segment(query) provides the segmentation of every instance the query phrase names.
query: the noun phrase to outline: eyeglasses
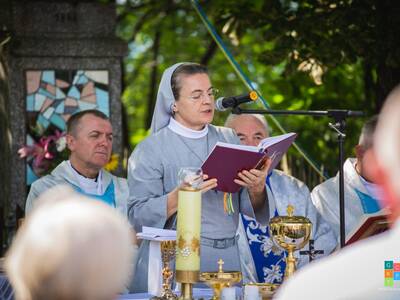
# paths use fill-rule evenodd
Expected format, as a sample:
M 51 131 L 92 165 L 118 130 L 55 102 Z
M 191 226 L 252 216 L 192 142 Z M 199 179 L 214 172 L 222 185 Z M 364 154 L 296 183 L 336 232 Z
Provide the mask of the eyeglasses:
M 218 95 L 219 91 L 219 90 L 215 88 L 211 88 L 205 93 L 202 91 L 194 91 L 188 98 L 195 102 L 199 101 L 200 99 L 204 100 L 206 96 L 209 99 L 214 100 L 214 98 Z

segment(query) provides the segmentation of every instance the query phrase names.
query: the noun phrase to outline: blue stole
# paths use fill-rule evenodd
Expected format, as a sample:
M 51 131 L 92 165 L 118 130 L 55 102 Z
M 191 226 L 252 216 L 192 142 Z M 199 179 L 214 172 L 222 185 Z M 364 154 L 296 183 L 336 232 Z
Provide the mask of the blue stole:
M 99 195 L 87 193 L 84 191 L 79 187 L 74 185 L 75 190 L 81 194 L 82 194 L 91 198 L 93 198 L 101 201 L 113 207 L 116 207 L 115 196 L 114 184 L 112 180 L 111 181 L 103 195 Z
M 287 252 L 276 246 L 270 238 L 268 225 L 263 226 L 254 219 L 245 215 L 241 214 L 241 218 L 246 232 L 247 239 L 258 277 L 258 282 L 277 283 L 282 283 L 285 269 Z M 270 183 L 270 178 L 272 174 L 271 172 L 266 179 L 266 183 L 269 189 L 272 191 Z M 279 216 L 277 209 L 275 209 L 274 216 Z
M 381 208 L 377 199 L 374 198 L 369 195 L 362 192 L 356 189 L 355 190 L 360 200 L 363 210 L 365 214 L 369 214 L 377 212 L 382 209 Z

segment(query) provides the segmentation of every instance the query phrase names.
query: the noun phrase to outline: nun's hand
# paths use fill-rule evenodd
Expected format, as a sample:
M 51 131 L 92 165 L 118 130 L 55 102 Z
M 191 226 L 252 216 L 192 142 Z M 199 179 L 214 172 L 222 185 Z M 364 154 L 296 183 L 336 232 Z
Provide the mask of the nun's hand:
M 204 174 L 203 175 L 203 181 L 201 185 L 199 187 L 201 192 L 204 193 L 212 189 L 216 188 L 218 184 L 217 185 L 217 180 L 216 178 L 208 179 L 208 175 Z
M 243 187 L 248 188 L 250 193 L 259 193 L 263 192 L 265 188 L 266 179 L 272 160 L 268 158 L 261 169 L 257 169 L 245 170 L 238 173 L 238 179 L 233 180 L 235 183 Z

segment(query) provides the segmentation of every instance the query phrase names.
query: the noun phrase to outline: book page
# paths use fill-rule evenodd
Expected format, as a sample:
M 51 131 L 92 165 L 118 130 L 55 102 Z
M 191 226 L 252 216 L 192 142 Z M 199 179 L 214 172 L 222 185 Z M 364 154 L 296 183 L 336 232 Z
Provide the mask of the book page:
M 286 139 L 296 134 L 294 133 L 289 133 L 281 135 L 270 137 L 264 139 L 259 143 L 258 148 L 264 149 L 264 150 L 270 146 Z
M 259 147 L 246 145 L 237 144 L 233 144 L 221 142 L 217 142 L 216 146 L 226 147 L 227 148 L 236 149 L 253 152 L 259 152 L 263 150 Z
M 151 240 L 157 241 L 172 240 L 176 240 L 176 232 L 175 230 L 171 230 L 152 227 L 143 226 L 142 231 L 142 232 L 137 233 L 137 237 L 140 239 Z

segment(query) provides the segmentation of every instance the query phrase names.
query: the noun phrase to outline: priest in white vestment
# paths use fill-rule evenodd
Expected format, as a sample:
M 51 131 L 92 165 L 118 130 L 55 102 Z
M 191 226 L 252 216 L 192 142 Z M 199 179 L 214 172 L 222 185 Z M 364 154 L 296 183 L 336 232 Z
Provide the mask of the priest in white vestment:
M 116 208 L 122 215 L 127 216 L 127 200 L 129 196 L 129 192 L 126 179 L 117 177 L 102 168 L 108 163 L 112 151 L 113 131 L 111 123 L 108 117 L 100 111 L 94 110 L 86 110 L 75 114 L 70 117 L 67 123 L 67 145 L 70 152 L 69 160 L 61 163 L 49 174 L 34 182 L 31 187 L 26 203 L 25 214 L 29 214 L 36 204 L 36 199 L 43 193 L 54 186 L 62 184 L 67 184 L 76 191 L 91 198 L 96 199 Z
M 380 201 L 382 193 L 380 187 L 376 185 L 368 172 L 367 166 L 370 162 L 365 154 L 372 146 L 372 141 L 377 121 L 377 117 L 373 117 L 364 124 L 359 140 L 359 144 L 355 148 L 356 158 L 348 158 L 345 162 L 343 167 L 344 171 L 345 221 L 345 231 L 347 237 L 357 228 L 363 216 L 379 212 L 383 208 Z M 340 225 L 339 202 L 339 173 L 336 176 L 327 180 L 314 188 L 311 195 L 313 203 L 321 214 L 330 224 L 335 233 L 337 240 L 340 241 Z
M 294 214 L 309 218 L 313 225 L 312 237 L 315 250 L 320 250 L 319 255 L 313 255 L 315 260 L 331 253 L 336 244 L 335 237 L 328 223 L 322 219 L 312 202 L 309 190 L 303 182 L 278 170 L 271 170 L 267 177 L 260 177 L 257 184 L 268 187 L 266 200 L 268 204 L 270 217 L 287 215 L 287 207 L 290 203 L 295 209 Z M 286 264 L 285 260 L 287 253 L 276 247 L 269 236 L 268 227 L 260 224 L 251 217 L 242 214 L 242 220 L 239 224 L 238 230 L 242 271 L 245 283 L 252 282 L 282 283 Z M 267 120 L 261 115 L 249 114 L 230 115 L 224 126 L 234 129 L 243 144 L 257 146 L 261 140 L 269 136 Z M 299 250 L 294 253 L 297 260 L 297 268 L 309 263 L 309 256 L 301 255 Z M 309 250 L 308 244 L 303 250 Z
M 400 180 L 400 117 L 400 85 L 388 97 L 381 111 L 374 136 L 372 149 L 365 153 L 369 162 L 365 167 L 374 181 L 382 187 L 382 196 L 380 200 L 382 206 L 390 207 L 391 213 L 392 228 L 388 231 L 379 235 L 348 246 L 332 255 L 308 266 L 297 272 L 279 289 L 275 299 L 281 300 L 292 299 L 322 299 L 326 300 L 343 299 L 375 300 L 400 299 Z

